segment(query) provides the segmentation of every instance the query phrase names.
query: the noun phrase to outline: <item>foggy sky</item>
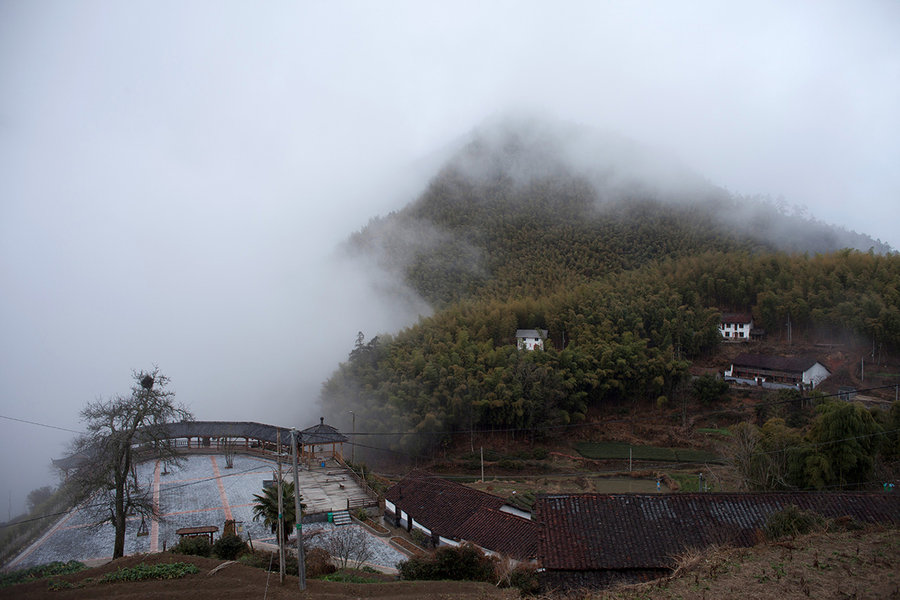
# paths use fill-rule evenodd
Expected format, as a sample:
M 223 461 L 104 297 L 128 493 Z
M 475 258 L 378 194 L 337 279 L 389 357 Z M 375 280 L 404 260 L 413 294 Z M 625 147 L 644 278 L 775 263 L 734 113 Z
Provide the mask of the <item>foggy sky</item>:
M 350 267 L 335 258 L 335 246 L 373 217 L 401 207 L 420 191 L 438 155 L 487 119 L 522 110 L 622 134 L 671 154 L 716 184 L 736 193 L 782 196 L 789 205 L 806 205 L 812 216 L 872 235 L 900 249 L 900 35 L 900 4 L 893 2 L 290 2 L 39 2 L 8 0 L 0 9 L 0 414 L 76 430 L 83 403 L 129 390 L 131 370 L 159 366 L 198 419 L 251 420 L 306 427 L 318 421 L 318 387 L 351 348 L 358 330 L 369 336 L 413 323 L 428 307 L 396 305 L 371 292 L 372 269 Z M 5 520 L 11 490 L 13 515 L 21 511 L 27 491 L 50 481 L 49 458 L 62 455 L 70 433 L 0 419 L 0 520 Z

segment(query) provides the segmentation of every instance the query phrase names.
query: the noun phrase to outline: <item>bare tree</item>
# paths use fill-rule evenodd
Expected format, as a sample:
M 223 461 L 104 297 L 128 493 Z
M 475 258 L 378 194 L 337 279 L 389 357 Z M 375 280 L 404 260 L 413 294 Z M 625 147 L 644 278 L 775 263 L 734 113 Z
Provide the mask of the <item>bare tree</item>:
M 170 380 L 155 367 L 151 372 L 133 372 L 134 383 L 130 395 L 118 395 L 112 398 L 88 403 L 80 413 L 87 432 L 73 443 L 73 454 L 80 454 L 85 460 L 72 477 L 80 499 L 92 498 L 89 505 L 93 508 L 99 523 L 111 522 L 115 529 L 113 559 L 124 555 L 126 516 L 131 513 L 154 517 L 158 515 L 158 508 L 153 503 L 150 485 L 140 487 L 135 468 L 140 461 L 155 458 L 177 464 L 181 458 L 175 452 L 174 443 L 164 435 L 166 423 L 193 419 L 191 414 L 185 407 L 174 404 L 174 393 L 166 388 Z
M 222 445 L 223 449 L 223 452 L 226 464 L 226 468 L 231 469 L 234 465 L 234 461 L 237 445 L 236 439 L 231 437 L 225 437 Z
M 340 562 L 341 568 L 346 568 L 349 561 L 353 560 L 358 568 L 373 555 L 369 543 L 369 539 L 367 534 L 357 527 L 353 526 L 343 526 L 334 529 L 331 533 L 327 542 L 326 549 L 333 558 Z

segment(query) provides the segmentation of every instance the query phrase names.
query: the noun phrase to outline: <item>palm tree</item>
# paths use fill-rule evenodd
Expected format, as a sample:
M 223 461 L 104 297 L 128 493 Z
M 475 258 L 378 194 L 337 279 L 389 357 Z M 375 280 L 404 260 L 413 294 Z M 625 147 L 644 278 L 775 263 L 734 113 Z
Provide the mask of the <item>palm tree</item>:
M 254 494 L 255 503 L 252 509 L 254 521 L 263 521 L 264 526 L 269 527 L 273 534 L 277 534 L 278 524 L 278 501 L 277 484 L 270 487 L 264 488 L 262 494 Z M 288 539 L 296 524 L 294 494 L 294 482 L 283 482 L 282 487 L 283 519 L 284 526 L 283 533 L 284 540 Z M 301 514 L 306 505 L 301 500 Z

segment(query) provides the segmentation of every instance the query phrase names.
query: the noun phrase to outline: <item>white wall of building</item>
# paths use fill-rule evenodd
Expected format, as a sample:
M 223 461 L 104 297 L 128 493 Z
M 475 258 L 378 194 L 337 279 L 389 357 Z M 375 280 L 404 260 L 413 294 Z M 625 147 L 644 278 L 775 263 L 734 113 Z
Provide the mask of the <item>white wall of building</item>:
M 802 378 L 803 383 L 815 387 L 830 375 L 830 374 L 826 367 L 817 362 L 803 373 Z

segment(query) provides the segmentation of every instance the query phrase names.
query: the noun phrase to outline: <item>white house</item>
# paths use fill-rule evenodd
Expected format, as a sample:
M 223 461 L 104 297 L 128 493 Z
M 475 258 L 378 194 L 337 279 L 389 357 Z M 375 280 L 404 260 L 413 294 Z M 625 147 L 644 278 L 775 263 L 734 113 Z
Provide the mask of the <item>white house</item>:
M 753 320 L 752 315 L 745 313 L 723 313 L 719 325 L 719 331 L 723 338 L 728 340 L 743 341 L 749 341 L 753 325 Z
M 548 331 L 541 329 L 519 329 L 516 333 L 517 343 L 518 350 L 527 350 L 529 351 L 537 349 L 544 350 L 544 340 L 547 339 Z

